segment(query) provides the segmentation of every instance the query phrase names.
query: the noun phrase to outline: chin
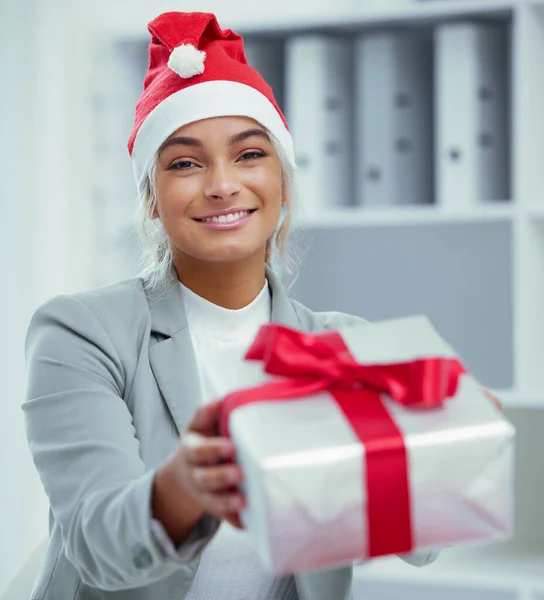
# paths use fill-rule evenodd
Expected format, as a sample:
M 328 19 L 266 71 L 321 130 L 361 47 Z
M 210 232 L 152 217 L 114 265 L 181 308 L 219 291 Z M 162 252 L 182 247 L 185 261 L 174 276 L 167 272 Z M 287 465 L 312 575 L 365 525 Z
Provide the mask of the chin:
M 201 260 L 209 262 L 226 263 L 242 262 L 253 258 L 257 255 L 262 254 L 264 262 L 264 252 L 261 246 L 257 247 L 224 247 L 216 249 L 212 252 L 206 253 L 206 255 L 201 257 Z
M 233 239 L 213 240 L 212 242 L 204 243 L 208 240 L 201 240 L 201 244 L 196 239 L 192 239 L 190 244 L 175 244 L 180 250 L 180 254 L 179 258 L 183 261 L 197 261 L 200 263 L 206 263 L 215 264 L 222 263 L 227 264 L 252 260 L 256 261 L 257 257 L 262 257 L 263 264 L 265 260 L 266 238 L 261 242 L 261 235 L 258 240 L 240 239 Z

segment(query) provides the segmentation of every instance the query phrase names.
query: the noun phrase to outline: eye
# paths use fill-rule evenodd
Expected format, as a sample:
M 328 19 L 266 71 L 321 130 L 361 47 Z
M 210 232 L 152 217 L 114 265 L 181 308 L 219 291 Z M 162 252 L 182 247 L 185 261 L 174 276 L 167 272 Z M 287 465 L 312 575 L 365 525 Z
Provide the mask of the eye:
M 198 166 L 194 162 L 187 160 L 181 160 L 171 164 L 167 169 L 168 170 L 187 170 L 191 168 L 191 167 L 195 167 Z
M 250 160 L 254 160 L 259 158 L 263 158 L 269 155 L 266 152 L 258 150 L 250 150 L 252 151 L 245 152 L 239 159 L 245 161 Z

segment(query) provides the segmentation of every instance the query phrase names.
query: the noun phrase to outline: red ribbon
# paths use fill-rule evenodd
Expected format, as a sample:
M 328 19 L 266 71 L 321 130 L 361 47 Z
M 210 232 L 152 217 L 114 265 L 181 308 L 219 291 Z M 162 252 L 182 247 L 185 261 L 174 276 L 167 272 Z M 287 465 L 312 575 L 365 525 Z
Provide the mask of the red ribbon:
M 263 361 L 265 373 L 283 376 L 279 380 L 229 394 L 222 402 L 221 427 L 224 434 L 228 436 L 228 420 L 231 413 L 241 406 L 262 402 L 287 401 L 326 390 L 332 395 L 365 449 L 365 480 L 363 484 L 366 489 L 369 557 L 410 552 L 413 548 L 410 505 L 410 492 L 407 453 L 402 434 L 381 399 L 381 394 L 385 394 L 397 403 L 411 409 L 439 409 L 446 399 L 455 395 L 460 375 L 466 371 L 456 359 L 428 358 L 399 363 L 367 365 L 357 363 L 339 333 L 334 330 L 310 335 L 284 326 L 271 324 L 262 327 L 247 354 L 245 359 Z

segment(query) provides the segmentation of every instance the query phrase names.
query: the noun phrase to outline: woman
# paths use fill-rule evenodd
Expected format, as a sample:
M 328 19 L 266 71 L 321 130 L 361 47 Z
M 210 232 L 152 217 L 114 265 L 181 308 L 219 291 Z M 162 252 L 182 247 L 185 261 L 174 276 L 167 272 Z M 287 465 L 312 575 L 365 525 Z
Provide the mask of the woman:
M 262 570 L 237 516 L 245 501 L 236 488 L 244 476 L 235 461 L 233 443 L 217 434 L 218 403 L 209 400 L 249 381 L 241 357 L 261 325 L 271 320 L 312 331 L 361 321 L 348 315 L 315 313 L 288 298 L 268 265 L 275 248 L 284 244 L 291 211 L 291 178 L 295 160 L 289 130 L 269 87 L 245 61 L 241 37 L 220 29 L 213 15 L 197 13 L 167 13 L 150 23 L 150 62 L 129 145 L 141 197 L 141 217 L 153 264 L 140 277 L 86 293 L 54 298 L 38 309 L 32 320 L 27 339 L 28 383 L 24 406 L 30 449 L 51 504 L 51 537 L 45 561 L 33 598 L 49 600 L 127 598 L 132 600 L 211 599 L 341 600 L 350 597 L 351 567 L 291 577 L 274 578 Z M 425 563 L 429 556 L 409 560 Z

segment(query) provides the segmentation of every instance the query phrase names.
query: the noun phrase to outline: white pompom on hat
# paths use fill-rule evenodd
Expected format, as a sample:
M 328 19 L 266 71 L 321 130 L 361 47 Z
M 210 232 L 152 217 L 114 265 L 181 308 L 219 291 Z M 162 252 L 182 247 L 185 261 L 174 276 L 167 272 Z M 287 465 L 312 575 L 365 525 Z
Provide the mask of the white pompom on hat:
M 191 44 L 182 44 L 175 48 L 170 55 L 168 62 L 168 67 L 180 76 L 185 79 L 204 73 L 204 62 L 206 57 L 206 53 L 197 49 Z

